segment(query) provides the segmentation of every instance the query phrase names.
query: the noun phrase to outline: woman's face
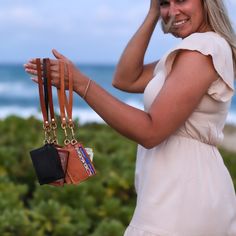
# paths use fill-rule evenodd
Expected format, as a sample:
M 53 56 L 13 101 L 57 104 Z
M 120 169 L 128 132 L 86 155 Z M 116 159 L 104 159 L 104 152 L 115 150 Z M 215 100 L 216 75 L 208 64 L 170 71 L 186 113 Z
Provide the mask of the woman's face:
M 165 24 L 168 24 L 171 18 L 173 21 L 170 26 L 169 32 L 176 37 L 184 38 L 195 32 L 204 32 L 208 31 L 210 27 L 206 24 L 204 14 L 204 10 L 202 0 L 159 0 L 161 17 Z

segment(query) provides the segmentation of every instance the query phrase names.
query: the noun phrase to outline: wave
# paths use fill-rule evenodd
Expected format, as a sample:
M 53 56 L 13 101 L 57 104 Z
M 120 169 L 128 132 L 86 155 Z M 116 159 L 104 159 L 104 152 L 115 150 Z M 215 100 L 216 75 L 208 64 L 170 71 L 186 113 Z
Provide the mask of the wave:
M 18 82 L 14 82 L 14 87 L 13 84 L 8 82 L 3 82 L 5 83 L 0 83 L 0 94 L 6 98 L 9 97 L 17 99 L 18 98 L 30 98 L 36 94 L 38 93 L 37 87 L 36 86 L 34 87 L 31 86 L 26 83 Z
M 9 116 L 14 115 L 24 118 L 27 118 L 32 116 L 37 118 L 38 119 L 42 120 L 42 115 L 40 111 L 37 107 L 29 106 L 21 106 L 14 105 L 10 106 L 1 106 L 1 108 L 0 119 L 4 119 Z M 87 106 L 86 108 L 75 106 L 73 109 L 73 118 L 78 119 L 81 124 L 97 122 L 95 123 L 105 123 L 103 119 L 95 112 L 89 107 Z M 131 100 L 126 100 L 126 104 L 135 107 L 141 110 L 143 106 L 141 102 L 129 99 Z M 57 106 L 55 107 L 55 111 L 58 115 L 59 113 L 59 107 Z
M 42 115 L 40 111 L 40 110 L 35 107 L 30 107 L 10 106 L 1 106 L 1 108 L 0 119 L 4 119 L 9 116 L 14 115 L 24 118 L 27 118 L 32 116 L 38 119 L 42 120 Z M 90 108 L 89 107 L 83 108 L 75 106 L 73 110 L 73 118 L 78 119 L 80 124 L 91 123 L 95 122 L 96 123 L 105 123 L 105 121 L 95 112 Z M 231 124 L 236 126 L 236 112 L 231 110 L 230 109 L 226 122 L 227 124 Z M 143 106 L 140 102 L 132 100 L 129 100 L 125 103 L 129 105 L 137 108 L 143 110 Z M 55 111 L 58 115 L 59 113 L 59 108 L 55 106 Z

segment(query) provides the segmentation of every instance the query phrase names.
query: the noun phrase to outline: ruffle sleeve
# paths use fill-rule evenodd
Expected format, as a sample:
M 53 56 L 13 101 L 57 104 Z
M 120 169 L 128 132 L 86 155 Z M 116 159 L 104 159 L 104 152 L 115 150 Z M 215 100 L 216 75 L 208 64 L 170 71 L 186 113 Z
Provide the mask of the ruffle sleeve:
M 176 56 L 180 50 L 188 50 L 197 51 L 207 56 L 211 56 L 215 70 L 216 70 L 219 76 L 217 80 L 212 83 L 207 92 L 214 100 L 221 102 L 226 102 L 230 100 L 234 93 L 234 73 L 233 62 L 232 51 L 229 45 L 226 40 L 217 34 L 213 32 L 208 32 L 206 33 L 195 33 L 184 39 L 183 39 L 179 45 L 169 52 L 163 58 L 157 65 L 154 71 L 154 75 L 158 71 L 158 67 L 164 65 L 165 69 L 166 76 L 170 73 L 174 60 Z

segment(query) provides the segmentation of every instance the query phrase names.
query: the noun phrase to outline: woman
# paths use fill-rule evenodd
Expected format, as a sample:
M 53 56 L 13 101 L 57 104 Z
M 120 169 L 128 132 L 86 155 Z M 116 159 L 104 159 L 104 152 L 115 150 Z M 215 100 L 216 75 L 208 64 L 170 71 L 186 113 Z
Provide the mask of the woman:
M 73 70 L 73 88 L 109 125 L 125 136 L 139 143 L 138 149 L 135 176 L 135 185 L 137 193 L 137 205 L 131 222 L 125 233 L 125 236 L 226 236 L 236 235 L 236 204 L 234 187 L 230 176 L 216 147 L 223 139 L 222 132 L 234 90 L 234 81 L 236 50 L 235 35 L 226 13 L 222 0 L 155 0 L 151 0 L 150 9 L 144 22 L 128 44 L 122 55 L 117 67 L 113 82 L 114 86 L 122 90 L 130 92 L 144 92 L 144 101 L 145 111 L 131 107 L 119 101 L 82 73 L 64 56 L 53 50 L 56 60 L 51 60 L 52 82 L 55 86 L 59 86 L 58 60 L 64 60 Z M 143 65 L 144 56 L 151 36 L 159 18 L 162 18 L 163 28 L 175 36 L 183 39 L 179 45 L 168 53 L 159 61 L 147 65 Z M 31 74 L 37 75 L 34 58 L 25 65 L 26 71 Z

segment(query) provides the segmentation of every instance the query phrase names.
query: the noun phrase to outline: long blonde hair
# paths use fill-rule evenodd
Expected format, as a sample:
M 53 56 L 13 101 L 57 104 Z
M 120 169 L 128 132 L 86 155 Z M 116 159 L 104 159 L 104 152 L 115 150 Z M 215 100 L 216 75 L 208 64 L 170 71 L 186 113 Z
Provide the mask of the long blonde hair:
M 213 30 L 224 38 L 229 44 L 232 50 L 234 65 L 234 71 L 236 76 L 236 35 L 231 23 L 225 6 L 223 2 L 223 0 L 203 0 L 203 4 L 206 16 L 206 20 L 207 22 Z

